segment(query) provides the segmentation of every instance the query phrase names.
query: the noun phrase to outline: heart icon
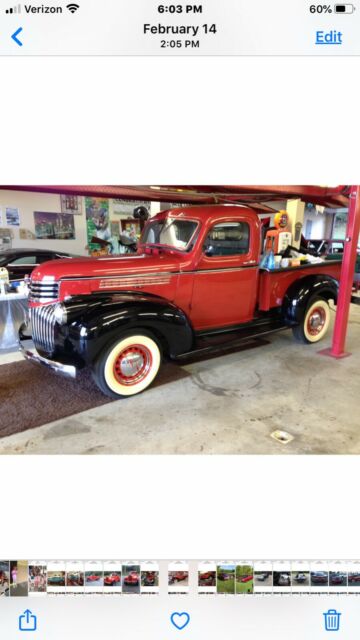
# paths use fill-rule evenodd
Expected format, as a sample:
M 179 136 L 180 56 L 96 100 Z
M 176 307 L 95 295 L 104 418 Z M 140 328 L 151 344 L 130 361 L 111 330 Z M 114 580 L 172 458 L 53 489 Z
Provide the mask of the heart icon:
M 190 616 L 188 613 L 184 612 L 178 613 L 180 612 L 173 612 L 171 616 L 171 622 L 175 627 L 176 629 L 181 630 L 182 630 L 189 624 L 190 620 Z

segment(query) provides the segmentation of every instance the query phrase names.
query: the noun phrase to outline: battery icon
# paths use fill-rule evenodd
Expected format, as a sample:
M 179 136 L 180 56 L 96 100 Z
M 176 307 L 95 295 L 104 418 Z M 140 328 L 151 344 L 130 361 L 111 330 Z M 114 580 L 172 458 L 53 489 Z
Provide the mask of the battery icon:
M 355 6 L 352 4 L 336 4 L 335 7 L 335 13 L 342 14 L 350 14 L 354 12 L 355 10 Z

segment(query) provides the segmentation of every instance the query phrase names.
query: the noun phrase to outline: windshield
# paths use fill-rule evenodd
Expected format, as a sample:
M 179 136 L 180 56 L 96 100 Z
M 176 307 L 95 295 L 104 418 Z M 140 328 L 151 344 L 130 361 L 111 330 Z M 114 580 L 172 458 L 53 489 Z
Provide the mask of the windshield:
M 192 248 L 191 242 L 194 236 L 197 226 L 197 222 L 181 219 L 175 219 L 167 218 L 165 220 L 150 222 L 145 229 L 142 239 L 142 244 L 156 245 L 160 245 L 174 248 L 178 250 L 186 251 Z

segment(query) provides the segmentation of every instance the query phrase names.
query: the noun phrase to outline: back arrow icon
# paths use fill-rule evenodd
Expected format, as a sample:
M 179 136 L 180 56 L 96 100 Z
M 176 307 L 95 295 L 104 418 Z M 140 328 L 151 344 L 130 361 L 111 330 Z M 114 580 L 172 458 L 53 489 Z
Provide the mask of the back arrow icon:
M 20 46 L 23 46 L 23 43 L 16 37 L 22 32 L 23 28 L 19 28 L 16 32 L 13 33 L 11 37 L 14 41 L 14 42 Z

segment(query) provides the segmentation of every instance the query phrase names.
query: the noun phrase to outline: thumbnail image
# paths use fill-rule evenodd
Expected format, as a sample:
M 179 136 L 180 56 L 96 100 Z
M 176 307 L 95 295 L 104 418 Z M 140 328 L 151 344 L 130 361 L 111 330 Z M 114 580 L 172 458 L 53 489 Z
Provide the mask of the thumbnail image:
M 254 582 L 253 567 L 249 565 L 238 565 L 236 568 L 236 594 L 249 594 L 253 593 L 254 586 Z
M 274 571 L 273 574 L 273 586 L 276 587 L 290 587 L 291 585 L 291 573 L 287 571 L 282 572 L 278 571 Z
M 219 565 L 217 569 L 217 593 L 222 594 L 235 594 L 235 565 L 227 564 L 223 565 Z
M 328 572 L 324 571 L 314 571 L 316 572 L 311 572 L 311 586 L 314 586 L 324 588 L 329 586 L 329 576 Z
M 29 593 L 45 593 L 47 589 L 47 567 L 44 565 L 29 565 Z
M 121 571 L 105 571 L 104 574 L 104 586 L 109 587 L 121 587 Z
M 10 580 L 10 566 L 9 561 L 0 561 L 0 597 L 3 596 L 9 596 Z
M 273 585 L 273 575 L 272 571 L 255 571 L 254 574 L 254 586 L 255 586 L 262 587 L 260 586 L 272 587 Z
M 28 596 L 28 562 L 16 560 L 17 561 L 10 561 L 10 596 L 17 597 L 24 597 Z
M 85 586 L 88 587 L 102 587 L 103 585 L 103 576 L 102 571 L 98 571 L 94 570 L 96 571 L 86 571 L 85 574 Z
M 157 571 L 141 571 L 141 586 L 144 587 L 159 587 L 159 572 Z
M 330 571 L 329 578 L 329 585 L 332 586 L 342 587 L 346 587 L 348 586 L 348 582 L 347 573 L 345 572 L 340 572 Z
M 189 583 L 189 572 L 187 571 L 180 570 L 176 571 L 169 571 L 168 576 L 168 585 L 171 586 L 179 584 L 179 586 L 184 587 L 188 587 Z
M 200 572 L 199 570 L 198 575 L 198 586 L 201 587 L 216 587 L 216 571 L 212 571 Z
M 60 571 L 54 570 L 56 571 L 48 571 L 47 582 L 48 586 L 51 587 L 65 587 L 65 571 Z
M 350 572 L 348 575 L 348 586 L 359 587 L 360 587 L 360 572 Z
M 122 588 L 123 593 L 128 594 L 140 594 L 140 565 L 123 565 Z
M 83 587 L 84 585 L 84 573 L 81 571 L 72 570 L 74 571 L 68 571 L 66 575 L 66 586 L 69 587 Z
M 293 571 L 291 575 L 292 585 L 295 587 L 309 587 L 310 585 L 310 572 L 306 571 L 303 572 Z

